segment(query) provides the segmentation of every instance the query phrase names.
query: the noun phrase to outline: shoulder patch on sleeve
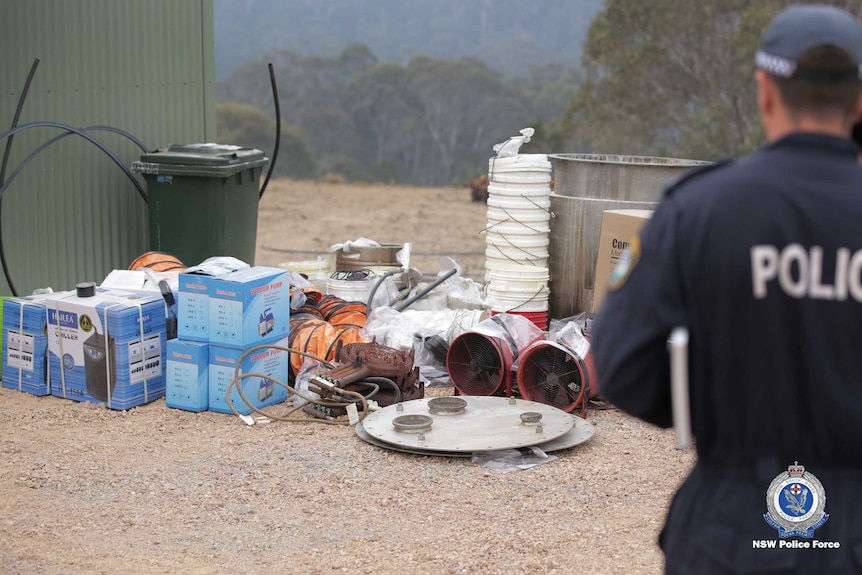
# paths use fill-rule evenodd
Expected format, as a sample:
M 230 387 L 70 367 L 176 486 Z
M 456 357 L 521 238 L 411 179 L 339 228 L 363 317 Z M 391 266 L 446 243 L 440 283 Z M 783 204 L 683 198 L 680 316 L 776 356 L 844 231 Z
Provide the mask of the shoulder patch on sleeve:
M 666 198 L 670 196 L 683 185 L 705 174 L 728 166 L 732 164 L 732 159 L 726 159 L 690 169 L 680 176 L 668 183 L 664 190 L 663 196 Z

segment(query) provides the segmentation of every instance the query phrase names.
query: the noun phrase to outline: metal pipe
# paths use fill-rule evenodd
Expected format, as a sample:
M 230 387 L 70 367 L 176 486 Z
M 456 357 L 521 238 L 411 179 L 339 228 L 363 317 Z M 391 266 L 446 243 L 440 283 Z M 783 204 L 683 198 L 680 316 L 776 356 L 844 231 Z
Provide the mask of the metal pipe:
M 673 329 L 668 341 L 671 365 L 671 392 L 673 420 L 678 450 L 688 450 L 692 442 L 692 436 L 689 397 L 688 362 L 688 352 L 689 332 L 684 326 Z
M 457 272 L 457 268 L 452 268 L 442 276 L 438 277 L 436 280 L 423 290 L 411 297 L 398 303 L 394 307 L 398 312 L 402 311 L 427 294 L 446 280 L 451 277 Z

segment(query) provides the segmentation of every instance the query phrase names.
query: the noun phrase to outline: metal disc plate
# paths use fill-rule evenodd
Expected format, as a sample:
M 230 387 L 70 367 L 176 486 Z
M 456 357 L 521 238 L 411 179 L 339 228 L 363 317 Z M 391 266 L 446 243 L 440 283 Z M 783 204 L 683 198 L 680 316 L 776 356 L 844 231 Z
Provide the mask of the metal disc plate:
M 593 424 L 575 415 L 571 415 L 574 421 L 574 427 L 558 438 L 534 445 L 546 453 L 571 448 L 587 441 L 593 436 L 595 431 Z M 457 457 L 471 457 L 473 453 L 459 452 L 450 452 L 415 449 L 401 445 L 390 444 L 373 437 L 366 431 L 361 420 L 355 427 L 356 435 L 364 441 L 376 446 L 409 454 Z
M 407 447 L 421 451 L 432 451 L 450 453 L 484 451 L 515 448 L 535 445 L 553 440 L 569 432 L 575 426 L 571 414 L 552 406 L 522 399 L 487 396 L 461 396 L 467 403 L 464 412 L 456 414 L 434 414 L 431 429 L 421 434 L 398 432 L 392 422 L 397 417 L 409 414 L 429 415 L 429 397 L 400 403 L 402 410 L 398 410 L 398 404 L 388 406 L 367 416 L 362 422 L 364 430 L 372 437 L 388 444 Z M 542 416 L 540 433 L 535 426 L 523 425 L 520 416 L 524 412 L 539 412 Z

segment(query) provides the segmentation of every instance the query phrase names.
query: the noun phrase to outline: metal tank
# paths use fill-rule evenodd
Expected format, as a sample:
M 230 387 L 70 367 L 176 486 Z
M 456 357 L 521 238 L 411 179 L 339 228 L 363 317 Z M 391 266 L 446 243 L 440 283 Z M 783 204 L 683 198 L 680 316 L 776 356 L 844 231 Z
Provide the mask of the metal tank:
M 550 197 L 552 217 L 550 226 L 549 263 L 550 286 L 549 307 L 550 318 L 563 318 L 590 311 L 595 281 L 595 271 L 603 211 L 619 209 L 655 209 L 667 184 L 693 167 L 708 164 L 704 161 L 672 158 L 599 154 L 549 154 L 553 166 L 554 190 Z

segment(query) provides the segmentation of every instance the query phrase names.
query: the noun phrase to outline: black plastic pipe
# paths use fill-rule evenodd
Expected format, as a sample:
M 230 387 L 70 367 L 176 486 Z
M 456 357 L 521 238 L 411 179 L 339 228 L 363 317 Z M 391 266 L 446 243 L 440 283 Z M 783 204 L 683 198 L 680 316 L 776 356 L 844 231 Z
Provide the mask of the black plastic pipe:
M 281 122 L 280 105 L 274 69 L 271 62 L 268 65 L 274 102 L 276 119 L 276 138 L 273 152 L 268 171 L 259 193 L 259 199 L 263 197 L 264 192 L 268 185 L 274 169 L 279 150 L 281 137 Z
M 36 58 L 32 65 L 21 94 L 18 103 L 11 127 L 13 130 L 17 127 L 26 97 L 40 60 Z M 17 291 L 9 273 L 8 266 L 2 240 L 2 223 L 0 223 L 0 261 L 6 280 L 11 292 L 14 296 L 18 295 Z M 5 175 L 13 139 L 10 137 L 7 141 L 0 170 L 0 189 L 5 185 Z M 2 222 L 2 195 L 0 195 L 0 222 Z

